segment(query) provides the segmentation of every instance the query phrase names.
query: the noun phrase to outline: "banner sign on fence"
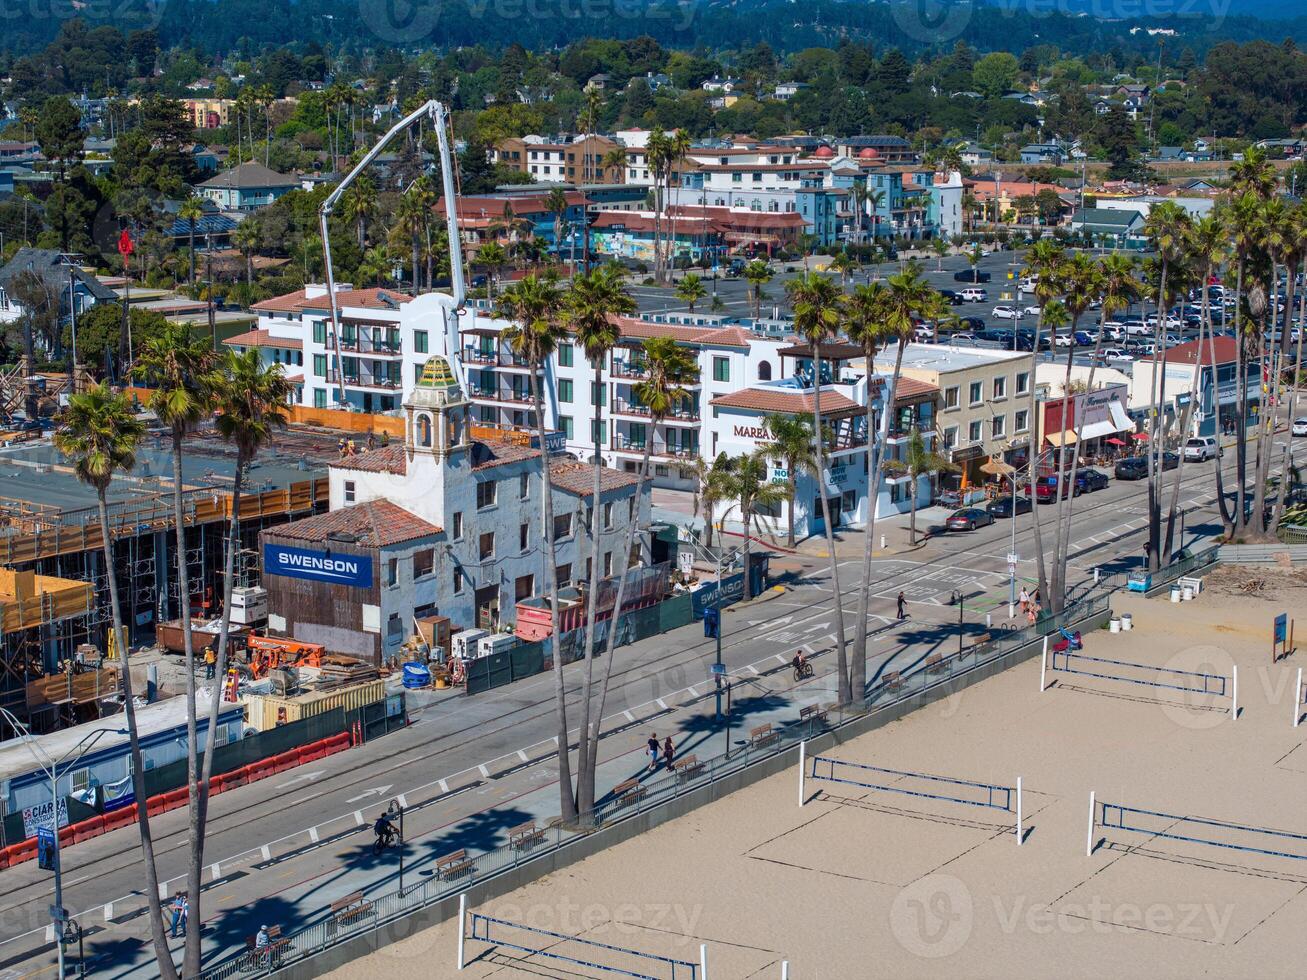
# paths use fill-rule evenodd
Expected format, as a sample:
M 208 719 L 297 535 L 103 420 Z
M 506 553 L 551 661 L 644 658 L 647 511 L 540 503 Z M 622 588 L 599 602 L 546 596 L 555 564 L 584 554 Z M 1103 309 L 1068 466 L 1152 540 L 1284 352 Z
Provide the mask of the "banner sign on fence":
M 25 835 L 30 838 L 35 835 L 38 829 L 44 827 L 50 827 L 54 806 L 52 802 L 46 801 L 29 808 L 25 808 L 22 812 Z M 58 826 L 62 828 L 69 824 L 69 819 L 66 799 L 60 795 L 58 802 Z
M 366 555 L 335 554 L 325 551 L 289 547 L 265 542 L 264 549 L 264 573 L 366 589 L 370 589 L 373 583 L 372 558 Z

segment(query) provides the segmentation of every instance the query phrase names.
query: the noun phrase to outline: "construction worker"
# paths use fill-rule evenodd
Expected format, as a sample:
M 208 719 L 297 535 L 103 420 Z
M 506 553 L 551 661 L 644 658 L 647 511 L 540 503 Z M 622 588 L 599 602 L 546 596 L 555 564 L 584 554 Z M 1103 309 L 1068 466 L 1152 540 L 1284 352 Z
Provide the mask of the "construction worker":
M 206 645 L 204 652 L 205 676 L 205 680 L 213 680 L 215 676 L 217 657 L 212 645 Z

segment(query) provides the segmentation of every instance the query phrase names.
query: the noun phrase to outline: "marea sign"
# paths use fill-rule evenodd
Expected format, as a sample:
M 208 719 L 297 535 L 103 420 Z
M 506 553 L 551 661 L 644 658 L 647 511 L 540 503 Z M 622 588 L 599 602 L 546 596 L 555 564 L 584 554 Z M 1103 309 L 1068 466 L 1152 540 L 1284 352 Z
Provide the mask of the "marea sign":
M 288 547 L 265 542 L 264 551 L 264 573 L 366 589 L 372 588 L 373 580 L 372 558 L 368 556 L 345 554 L 332 554 L 332 552 Z

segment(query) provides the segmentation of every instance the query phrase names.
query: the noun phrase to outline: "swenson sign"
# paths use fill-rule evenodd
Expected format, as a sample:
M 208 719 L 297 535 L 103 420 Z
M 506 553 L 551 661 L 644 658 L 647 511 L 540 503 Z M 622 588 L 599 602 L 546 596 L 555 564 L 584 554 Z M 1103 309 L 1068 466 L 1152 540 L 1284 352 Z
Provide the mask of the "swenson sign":
M 267 543 L 264 547 L 264 573 L 362 588 L 371 588 L 373 581 L 372 560 L 370 556 L 347 554 L 334 554 L 330 552 L 289 547 Z

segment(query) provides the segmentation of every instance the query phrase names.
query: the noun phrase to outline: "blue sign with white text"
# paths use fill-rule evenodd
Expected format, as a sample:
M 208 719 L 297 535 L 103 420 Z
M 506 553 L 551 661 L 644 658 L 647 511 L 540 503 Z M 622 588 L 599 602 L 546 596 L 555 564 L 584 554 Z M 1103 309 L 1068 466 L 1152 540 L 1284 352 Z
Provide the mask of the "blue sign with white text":
M 373 583 L 372 560 L 370 556 L 347 554 L 334 554 L 330 552 L 289 547 L 265 542 L 264 551 L 264 573 L 366 589 L 371 588 Z

